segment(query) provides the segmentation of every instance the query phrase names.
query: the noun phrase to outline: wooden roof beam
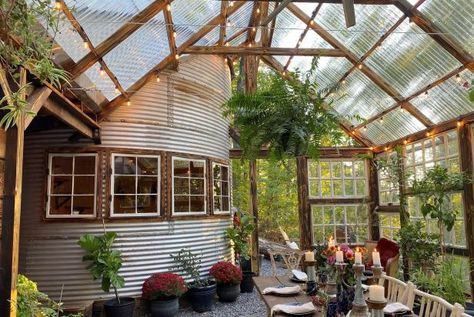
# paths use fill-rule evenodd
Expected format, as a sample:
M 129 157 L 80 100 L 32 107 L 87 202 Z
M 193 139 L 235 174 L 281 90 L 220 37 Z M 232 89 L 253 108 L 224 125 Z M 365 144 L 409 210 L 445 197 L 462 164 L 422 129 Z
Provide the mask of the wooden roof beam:
M 188 39 L 177 48 L 177 55 L 181 54 L 189 47 L 193 45 L 218 25 L 225 21 L 225 16 L 219 14 L 208 22 Z M 144 86 L 148 80 L 152 78 L 156 73 L 163 70 L 173 63 L 173 61 L 177 57 L 170 54 L 149 71 L 132 85 L 128 89 L 127 91 L 130 96 Z M 100 119 L 103 120 L 119 105 L 127 100 L 127 99 L 120 95 L 105 106 L 101 114 Z M 227 10 L 229 16 L 243 6 L 245 2 L 239 1 Z
M 356 4 L 371 5 L 392 5 L 397 0 L 354 0 L 355 5 Z M 290 2 L 309 3 L 321 3 L 338 4 L 342 4 L 342 0 L 293 0 Z M 261 0 L 259 1 L 266 2 L 280 2 L 280 0 Z
M 170 6 L 163 10 L 167 33 L 169 46 L 170 53 L 172 56 L 176 56 L 177 54 L 176 39 L 176 29 L 175 31 L 171 12 L 171 8 Z M 178 59 L 175 59 L 172 63 L 171 68 L 175 70 L 178 68 Z
M 190 46 L 182 51 L 182 53 L 191 54 L 236 55 L 277 55 L 284 56 L 288 55 L 309 56 L 320 56 L 341 57 L 345 56 L 341 50 L 337 49 L 313 48 L 288 48 L 266 47 L 238 47 L 216 46 Z
M 292 0 L 282 0 L 274 9 L 260 24 L 262 26 L 267 26 L 270 22 L 275 20 L 277 16 L 282 10 L 286 8 L 288 4 L 292 2 Z
M 379 75 L 359 61 L 360 60 L 341 43 L 322 27 L 312 20 L 302 10 L 292 3 L 287 6 L 293 14 L 309 26 L 326 41 L 334 47 L 343 51 L 347 59 L 356 66 L 361 67 L 361 71 L 387 94 L 397 102 L 401 102 L 403 98 L 399 92 L 389 84 Z M 407 110 L 423 124 L 428 127 L 433 125 L 433 122 L 429 119 L 417 109 L 408 103 L 405 104 Z
M 96 47 L 95 48 L 95 52 L 91 52 L 78 61 L 79 62 L 68 71 L 71 73 L 72 78 L 74 78 L 85 71 L 102 58 L 114 48 L 136 31 L 145 23 L 147 22 L 155 16 L 173 0 L 156 0 L 136 15 L 129 21 L 122 26 L 115 32 Z
M 262 15 L 262 3 L 258 1 L 257 0 L 254 4 L 251 17 L 249 23 L 248 27 L 247 40 L 248 43 L 252 44 L 255 40 L 257 32 L 257 27 L 260 23 Z
M 37 89 L 28 97 L 27 102 L 28 102 L 27 111 L 30 112 L 37 114 L 38 112 L 43 106 L 45 102 L 49 97 L 52 92 L 52 90 L 45 86 L 42 87 Z M 24 129 L 26 130 L 34 118 L 34 116 L 30 115 L 29 115 L 25 117 Z
M 220 28 L 218 45 L 222 45 L 221 46 L 225 44 L 227 35 L 226 34 L 226 24 L 227 14 L 227 10 L 229 3 L 227 0 L 222 0 L 221 5 L 221 15 L 225 17 L 225 20 L 220 24 Z
M 421 13 L 416 7 L 412 5 L 406 0 L 395 0 L 394 2 L 395 6 L 405 13 L 405 15 L 409 16 L 412 21 L 432 38 L 462 64 L 467 67 L 474 73 L 474 68 L 471 63 L 474 61 L 474 57 L 465 50 L 448 34 L 444 32 Z

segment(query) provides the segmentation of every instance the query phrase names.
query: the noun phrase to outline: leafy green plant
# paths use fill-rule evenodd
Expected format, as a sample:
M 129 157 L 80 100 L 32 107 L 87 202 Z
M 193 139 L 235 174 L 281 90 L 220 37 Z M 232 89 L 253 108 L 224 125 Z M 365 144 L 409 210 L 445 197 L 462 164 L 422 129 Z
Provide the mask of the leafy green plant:
M 188 284 L 190 288 L 195 287 L 201 287 L 209 285 L 209 280 L 201 278 L 200 272 L 201 264 L 201 257 L 199 257 L 190 250 L 182 248 L 178 253 L 169 255 L 174 259 L 174 267 L 175 271 L 180 272 L 191 279 L 191 282 Z
M 327 102 L 323 97 L 324 91 L 319 91 L 316 81 L 317 59 L 314 59 L 310 69 L 306 73 L 295 72 L 290 80 L 286 80 L 275 74 L 268 75 L 266 84 L 259 87 L 255 94 L 247 94 L 243 92 L 236 92 L 227 103 L 223 105 L 225 116 L 232 120 L 234 125 L 240 132 L 240 144 L 245 158 L 255 159 L 262 147 L 268 147 L 270 156 L 278 160 L 288 157 L 307 155 L 314 157 L 318 156 L 320 145 L 329 134 L 333 139 L 342 138 L 343 134 L 339 127 L 336 115 L 327 111 L 325 107 Z
M 439 242 L 439 235 L 426 233 L 421 222 L 416 221 L 414 222 L 410 222 L 401 228 L 397 234 L 397 239 L 403 254 L 409 258 L 411 265 L 411 270 L 421 269 L 425 271 L 429 268 L 434 268 L 440 253 Z
M 26 317 L 39 316 L 50 317 L 57 316 L 61 309 L 61 304 L 50 299 L 46 294 L 39 291 L 36 283 L 28 279 L 25 275 L 20 274 L 18 275 L 17 290 L 17 299 L 16 301 L 17 313 L 19 317 Z
M 437 219 L 440 236 L 441 253 L 444 254 L 444 227 L 449 232 L 453 228 L 458 210 L 453 207 L 451 203 L 451 193 L 462 190 L 464 185 L 472 182 L 472 178 L 466 173 L 461 173 L 449 172 L 447 168 L 438 165 L 427 171 L 426 176 L 421 180 L 414 180 L 412 189 L 414 194 L 422 199 L 421 212 L 424 217 L 429 217 L 433 219 Z
M 250 236 L 255 229 L 254 221 L 254 217 L 242 212 L 236 212 L 233 218 L 233 227 L 231 227 L 226 230 L 226 234 L 227 238 L 231 241 L 235 252 L 239 257 L 248 260 L 250 251 L 249 244 L 249 240 Z
M 1 125 L 6 129 L 18 123 L 20 119 L 33 113 L 26 110 L 26 100 L 27 92 L 32 86 L 28 80 L 27 73 L 31 73 L 40 80 L 48 82 L 59 89 L 61 83 L 68 83 L 68 74 L 63 70 L 55 65 L 51 59 L 53 51 L 53 41 L 45 35 L 45 31 L 38 27 L 40 21 L 47 30 L 54 36 L 58 31 L 59 12 L 55 10 L 50 0 L 34 0 L 28 1 L 13 0 L 9 1 L 0 1 L 0 34 L 5 35 L 0 42 L 0 85 L 4 96 L 0 101 L 0 109 L 6 112 L 0 121 Z
M 91 273 L 94 280 L 101 279 L 101 287 L 104 292 L 109 292 L 111 287 L 113 288 L 118 303 L 120 303 L 118 292 L 118 289 L 123 287 L 125 283 L 124 279 L 118 272 L 122 266 L 122 260 L 120 251 L 112 249 L 112 247 L 117 235 L 115 232 L 107 232 L 100 236 L 95 236 L 88 234 L 82 236 L 78 242 L 81 248 L 87 252 L 83 257 L 83 261 L 91 263 L 87 267 Z

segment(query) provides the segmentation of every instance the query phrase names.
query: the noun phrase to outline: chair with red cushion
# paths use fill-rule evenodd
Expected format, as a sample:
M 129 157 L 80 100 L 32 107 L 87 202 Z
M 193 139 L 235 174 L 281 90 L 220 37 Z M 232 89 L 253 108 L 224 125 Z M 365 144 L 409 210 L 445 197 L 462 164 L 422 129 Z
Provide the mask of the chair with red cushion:
M 391 240 L 385 238 L 381 238 L 377 243 L 376 248 L 380 254 L 381 262 L 382 267 L 383 266 L 384 270 L 388 276 L 397 276 L 398 269 L 399 265 L 399 247 L 397 243 Z M 372 260 L 366 265 L 370 268 L 373 264 Z M 368 254 L 371 255 L 371 252 Z

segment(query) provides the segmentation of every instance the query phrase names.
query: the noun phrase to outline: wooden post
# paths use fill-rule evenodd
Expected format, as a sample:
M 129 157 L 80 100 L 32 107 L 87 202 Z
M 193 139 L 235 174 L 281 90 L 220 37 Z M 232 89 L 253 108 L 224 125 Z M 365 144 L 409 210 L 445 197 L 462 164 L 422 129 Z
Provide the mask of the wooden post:
M 0 316 L 16 317 L 16 307 L 17 291 L 16 287 L 17 281 L 19 258 L 20 222 L 22 190 L 23 156 L 24 136 L 24 119 L 18 121 L 17 126 L 8 129 L 6 136 L 5 177 L 2 225 L 1 255 L 0 302 Z
M 258 223 L 258 213 L 257 190 L 257 165 L 256 160 L 250 160 L 249 163 L 249 169 L 250 191 L 250 206 L 251 214 L 254 218 L 255 229 L 251 237 L 251 267 L 252 271 L 258 275 L 260 270 L 259 258 Z
M 399 198 L 400 212 L 399 210 L 400 224 L 401 228 L 405 227 L 409 224 L 410 218 L 409 220 L 408 206 L 406 196 L 405 185 L 406 187 L 405 181 L 405 177 L 403 153 L 401 148 L 397 150 L 397 170 L 398 178 L 399 194 Z M 409 280 L 409 260 L 407 256 L 402 252 L 402 262 L 404 279 L 407 281 Z
M 297 156 L 296 159 L 297 176 L 298 196 L 298 209 L 299 219 L 300 241 L 300 246 L 302 250 L 308 250 L 312 249 L 313 245 L 312 218 L 311 206 L 309 200 L 308 162 L 306 156 Z
M 377 212 L 376 214 L 376 209 L 379 204 L 379 199 L 378 176 L 378 171 L 373 159 L 368 160 L 369 168 L 369 188 L 370 202 L 368 207 L 369 209 L 369 221 L 370 239 L 377 241 L 381 238 L 380 237 L 379 218 Z
M 471 296 L 474 296 L 474 193 L 473 184 L 467 184 L 464 186 L 463 197 L 465 229 L 465 230 L 468 253 L 469 253 L 470 266 Z M 461 170 L 469 175 L 473 175 L 473 164 L 472 141 L 470 129 L 470 125 L 464 124 L 459 127 L 458 132 L 460 155 L 460 162 Z

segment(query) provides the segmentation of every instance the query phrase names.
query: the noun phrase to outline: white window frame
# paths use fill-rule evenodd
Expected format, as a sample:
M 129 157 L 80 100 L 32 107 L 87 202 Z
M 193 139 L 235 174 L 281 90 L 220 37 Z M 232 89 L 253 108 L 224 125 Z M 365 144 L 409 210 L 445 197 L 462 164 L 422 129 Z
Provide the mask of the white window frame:
M 388 226 L 382 224 L 382 221 L 379 220 L 379 229 L 381 236 L 386 238 L 392 240 L 396 237 L 396 233 L 400 230 L 400 226 L 394 225 L 393 218 L 398 218 L 399 220 L 399 213 L 387 212 L 381 212 L 378 214 L 380 219 L 380 217 L 388 217 L 390 222 Z M 390 237 L 384 236 L 383 235 L 383 229 L 390 231 Z
M 155 217 L 160 216 L 161 196 L 161 155 L 142 154 L 124 153 L 112 153 L 111 158 L 111 188 L 110 192 L 111 196 L 110 207 L 110 218 L 136 217 Z M 114 213 L 114 203 L 115 195 L 114 191 L 115 177 L 115 157 L 135 157 L 138 163 L 138 158 L 153 158 L 158 159 L 158 171 L 156 176 L 157 178 L 157 201 L 156 212 L 152 213 L 137 213 L 137 204 L 138 200 L 136 200 L 135 209 L 135 213 L 131 214 L 123 213 Z M 138 178 L 138 169 L 136 169 L 135 174 L 135 196 L 152 196 L 149 194 L 138 194 L 137 190 Z M 133 174 L 127 174 L 126 176 L 133 176 Z M 117 176 L 124 175 L 122 174 L 118 174 Z M 117 196 L 121 196 L 119 193 Z
M 399 198 L 394 200 L 395 196 L 399 197 L 399 191 L 398 184 L 392 184 L 390 180 L 390 177 L 384 177 L 381 170 L 377 170 L 378 178 L 378 183 L 379 201 L 379 205 L 382 206 L 399 205 Z M 376 156 L 379 157 L 377 158 L 382 157 L 382 159 L 390 159 L 390 156 L 394 155 L 398 155 L 395 152 L 391 151 L 387 152 L 384 152 Z M 383 193 L 390 193 L 392 198 L 390 201 L 382 201 L 382 197 L 384 197 Z M 385 188 L 383 189 L 381 185 L 381 181 L 386 181 L 390 183 L 390 188 L 386 189 Z
M 171 201 L 172 205 L 171 208 L 172 212 L 172 216 L 176 216 L 177 217 L 181 216 L 198 215 L 207 215 L 207 163 L 205 159 L 197 159 L 187 158 L 176 156 L 172 156 L 171 177 L 171 183 L 172 197 Z M 194 212 L 191 211 L 187 212 L 175 212 L 174 204 L 175 200 L 174 185 L 174 162 L 177 160 L 201 162 L 204 163 L 203 171 L 204 173 L 203 178 L 204 176 L 204 211 Z M 194 196 L 189 194 L 188 197 Z M 185 178 L 191 179 L 191 177 L 187 177 Z M 195 196 L 201 196 L 200 194 Z
M 232 208 L 231 207 L 231 198 L 230 191 L 231 193 L 230 176 L 230 169 L 229 165 L 215 162 L 212 162 L 212 170 L 211 168 L 212 174 L 211 172 L 212 188 L 213 188 L 212 195 L 213 202 L 212 206 L 212 210 L 214 214 L 230 214 Z M 227 195 L 223 195 L 221 191 L 221 195 L 216 196 L 215 194 L 214 196 L 214 181 L 215 183 L 214 174 L 214 168 L 215 166 L 226 167 L 228 171 L 227 176 L 227 180 L 222 179 L 219 181 L 227 181 L 228 185 L 228 190 Z M 215 197 L 224 197 L 228 197 L 229 203 L 229 210 L 227 211 L 215 211 L 214 208 L 214 201 Z
M 97 212 L 97 182 L 98 160 L 98 153 L 48 153 L 48 169 L 47 192 L 46 217 L 48 219 L 56 219 L 87 218 L 96 218 Z M 87 176 L 89 177 L 94 176 L 94 190 L 93 195 L 94 199 L 93 208 L 93 214 L 87 215 L 77 215 L 73 214 L 74 202 L 74 196 L 80 197 L 81 196 L 87 197 L 91 197 L 91 194 L 74 194 L 75 162 L 75 157 L 94 157 L 95 161 L 95 166 L 94 175 L 90 174 L 80 175 L 77 176 Z M 54 195 L 52 196 L 51 192 L 52 188 L 52 176 L 72 176 L 71 203 L 71 211 L 70 215 L 55 215 L 50 213 L 51 209 L 51 197 L 58 196 L 69 196 L 67 195 Z M 53 174 L 52 161 L 54 157 L 72 157 L 72 174 Z
M 318 165 L 318 176 L 311 175 L 311 171 L 310 166 L 313 160 L 307 160 L 308 176 L 308 183 L 310 187 L 312 182 L 318 182 L 319 196 L 315 196 L 309 195 L 309 199 L 321 199 L 346 198 L 350 199 L 357 198 L 365 198 L 369 196 L 368 177 L 368 171 L 367 160 L 363 159 L 351 159 L 349 158 L 345 159 L 322 159 L 315 161 Z M 363 179 L 365 182 L 365 194 L 363 195 L 355 194 L 357 195 L 345 195 L 345 181 L 346 179 L 354 181 L 354 191 L 357 192 L 357 186 L 355 182 Z M 354 162 L 361 161 L 364 167 L 364 177 L 355 177 Z M 322 182 L 327 180 L 331 182 L 331 196 L 323 196 L 321 188 L 322 188 Z M 333 177 L 332 166 L 333 162 L 341 162 L 341 177 L 335 178 Z M 321 162 L 329 163 L 330 173 L 329 178 L 323 178 L 321 174 Z M 340 180 L 342 184 L 343 195 L 334 195 L 334 180 Z M 344 174 L 344 162 L 352 162 L 352 176 L 347 178 Z

